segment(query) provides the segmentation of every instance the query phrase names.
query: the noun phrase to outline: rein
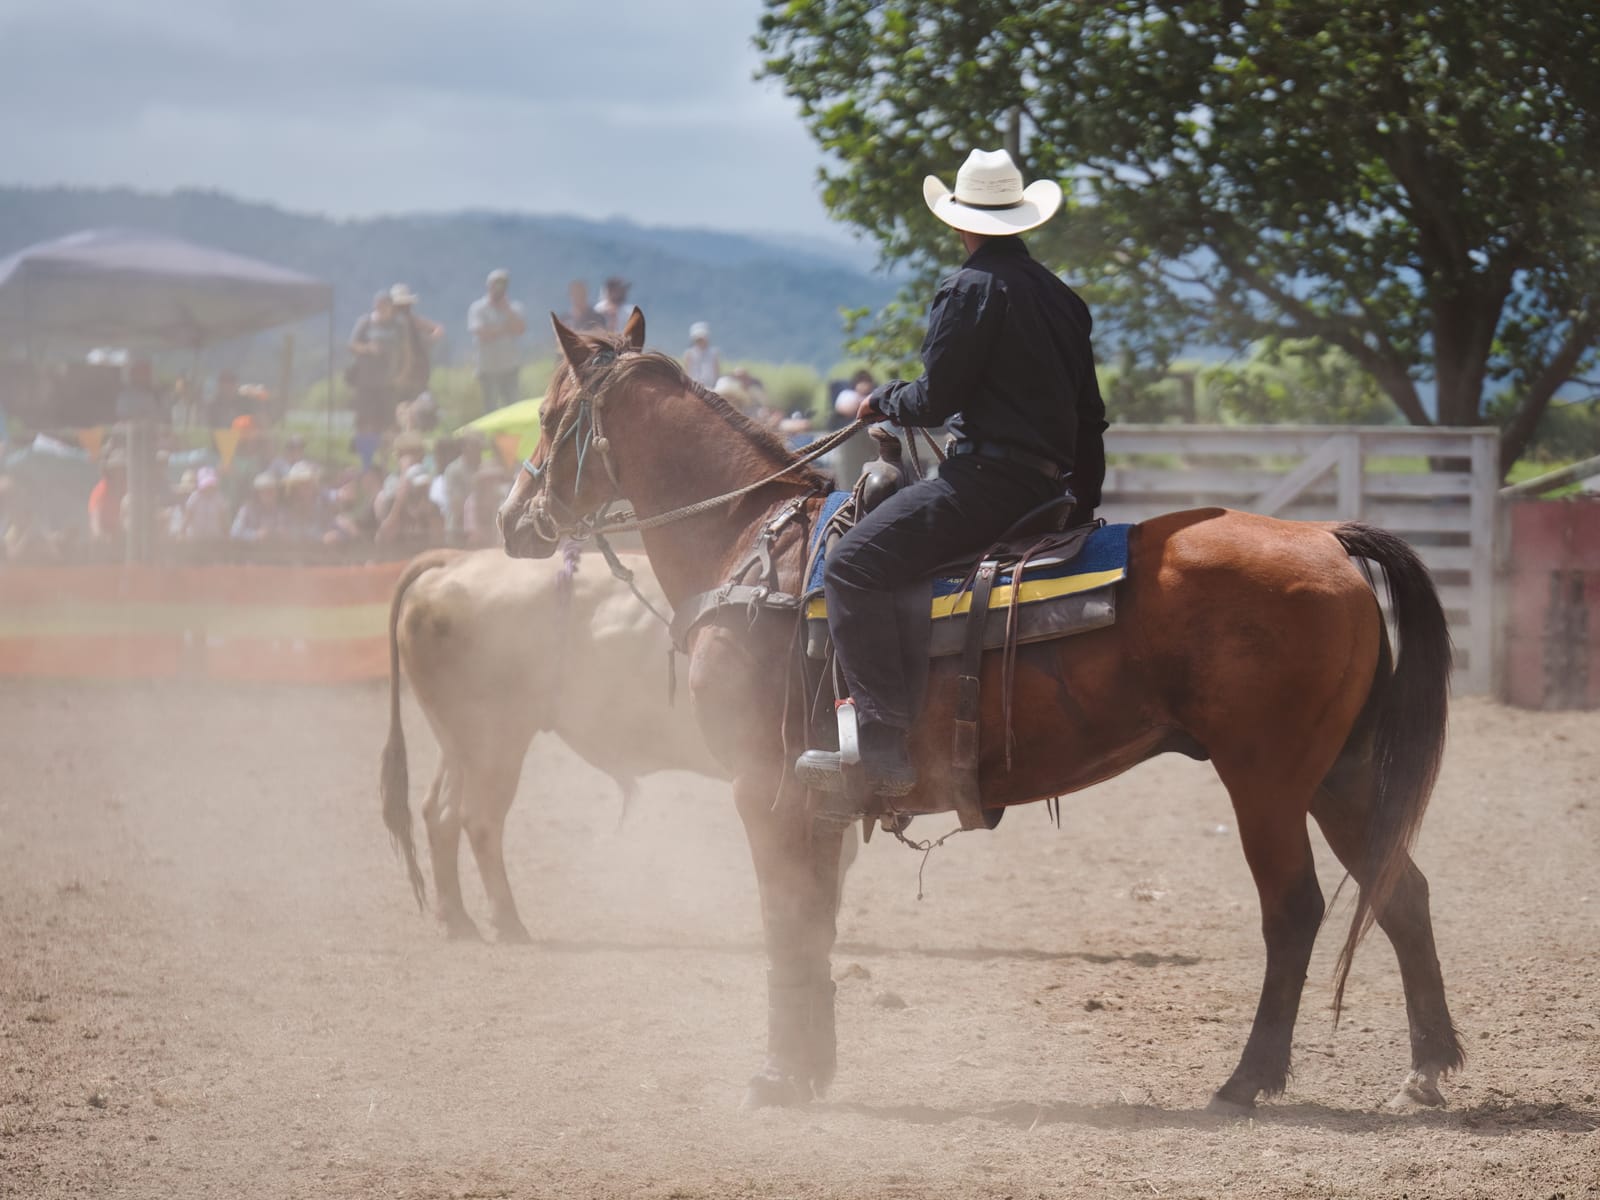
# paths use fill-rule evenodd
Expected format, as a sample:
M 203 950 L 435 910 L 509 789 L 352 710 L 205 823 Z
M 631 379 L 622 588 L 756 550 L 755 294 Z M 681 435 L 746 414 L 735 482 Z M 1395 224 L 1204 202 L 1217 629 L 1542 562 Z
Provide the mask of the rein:
M 865 426 L 866 422 L 859 419 L 812 444 L 792 462 L 768 476 L 729 492 L 646 518 L 637 518 L 629 509 L 617 514 L 617 518 L 595 527 L 595 532 L 621 532 L 644 531 L 698 515 L 730 503 L 775 481 L 797 468 L 809 465 L 841 444 Z
M 599 534 L 644 531 L 693 517 L 731 503 L 824 456 L 867 425 L 860 418 L 808 446 L 793 461 L 765 477 L 728 492 L 645 518 L 638 518 L 630 508 L 610 517 L 602 516 L 607 508 L 623 496 L 601 422 L 606 395 L 600 388 L 615 370 L 620 357 L 611 351 L 602 351 L 604 369 L 594 380 L 584 381 L 573 368 L 579 387 L 571 417 L 560 427 L 543 466 L 535 466 L 529 457 L 520 466 L 537 484 L 542 484 L 544 504 L 561 504 L 550 492 L 548 473 L 561 447 L 584 431 L 576 450 L 578 462 L 572 490 L 576 498 L 587 456 L 592 449 L 601 459 L 611 483 L 612 496 L 589 518 L 575 518 L 570 529 L 555 528 L 556 533 L 579 537 Z

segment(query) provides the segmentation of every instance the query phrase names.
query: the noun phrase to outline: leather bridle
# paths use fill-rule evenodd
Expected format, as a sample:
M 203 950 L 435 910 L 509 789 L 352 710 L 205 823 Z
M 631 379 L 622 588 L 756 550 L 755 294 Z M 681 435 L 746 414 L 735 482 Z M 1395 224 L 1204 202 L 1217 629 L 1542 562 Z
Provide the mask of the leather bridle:
M 600 365 L 603 369 L 587 381 L 574 364 L 571 369 L 578 388 L 574 401 L 554 435 L 543 465 L 535 465 L 530 455 L 520 466 L 534 482 L 535 492 L 530 501 L 530 518 L 540 536 L 551 542 L 565 536 L 581 539 L 599 531 L 599 522 L 607 507 L 623 498 L 608 440 L 603 433 L 601 414 L 606 396 L 603 386 L 615 370 L 621 356 L 613 347 L 602 348 L 585 365 Z M 583 473 L 591 454 L 598 454 L 611 486 L 611 496 L 586 516 L 580 516 L 555 496 L 551 486 L 551 472 L 558 454 L 570 441 L 575 444 L 576 463 L 572 491 L 574 504 L 581 488 Z
M 639 518 L 629 509 L 608 517 L 605 511 L 624 498 L 608 439 L 604 434 L 602 413 L 608 396 L 604 388 L 624 354 L 606 346 L 584 365 L 600 364 L 603 369 L 587 382 L 575 365 L 571 368 L 579 389 L 570 410 L 558 428 L 543 465 L 535 465 L 529 457 L 520 467 L 534 482 L 536 490 L 529 502 L 529 518 L 540 536 L 551 542 L 563 536 L 581 539 L 606 533 L 641 531 L 672 523 L 726 505 L 817 460 L 858 432 L 866 424 L 859 419 L 811 444 L 789 464 L 758 480 L 728 492 L 645 518 Z M 611 496 L 585 516 L 579 515 L 552 494 L 550 473 L 557 456 L 569 441 L 575 443 L 576 464 L 572 492 L 575 502 L 581 486 L 582 473 L 591 453 L 599 456 L 611 487 Z

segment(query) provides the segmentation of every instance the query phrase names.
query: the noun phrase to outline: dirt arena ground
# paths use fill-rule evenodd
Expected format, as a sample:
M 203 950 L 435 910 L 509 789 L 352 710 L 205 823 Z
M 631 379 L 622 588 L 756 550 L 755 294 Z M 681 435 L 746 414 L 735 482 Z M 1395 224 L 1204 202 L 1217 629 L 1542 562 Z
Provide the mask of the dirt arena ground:
M 618 833 L 611 784 L 556 744 L 536 744 L 508 830 L 510 868 L 536 946 L 451 945 L 414 908 L 379 821 L 375 773 L 386 713 L 380 690 L 195 690 L 9 684 L 0 688 L 5 771 L 0 797 L 0 1194 L 7 1197 L 1046 1196 L 1590 1197 L 1600 1184 L 1600 715 L 1533 715 L 1470 701 L 1457 706 L 1446 770 L 1421 839 L 1447 981 L 1471 1057 L 1443 1112 L 1394 1114 L 1383 1108 L 1406 1069 L 1405 1021 L 1394 958 L 1380 936 L 1359 954 L 1343 1027 L 1329 1025 L 1332 964 L 1349 901 L 1334 909 L 1311 969 L 1290 1091 L 1247 1122 L 1209 1118 L 1202 1108 L 1243 1045 L 1262 965 L 1256 904 L 1222 789 L 1205 766 L 1170 757 L 1065 803 L 1059 832 L 1039 808 L 1013 812 L 995 835 L 964 834 L 933 855 L 917 902 L 918 857 L 884 838 L 867 847 L 847 887 L 839 947 L 841 1070 L 830 1098 L 802 1110 L 742 1114 L 737 1106 L 764 1039 L 763 965 L 752 874 L 726 787 L 682 774 L 648 780 L 634 818 Z M 416 710 L 408 710 L 415 782 L 428 779 L 435 751 Z M 1325 890 L 1339 875 L 1319 840 Z

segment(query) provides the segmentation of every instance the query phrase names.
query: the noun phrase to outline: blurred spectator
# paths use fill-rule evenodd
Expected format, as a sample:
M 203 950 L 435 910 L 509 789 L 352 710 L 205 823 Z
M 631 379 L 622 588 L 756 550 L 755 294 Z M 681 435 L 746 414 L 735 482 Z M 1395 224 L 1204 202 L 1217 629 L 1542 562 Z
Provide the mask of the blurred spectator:
M 415 311 L 419 298 L 404 282 L 391 286 L 390 296 L 400 330 L 398 342 L 398 359 L 394 379 L 397 402 L 410 402 L 429 389 L 431 375 L 431 355 L 433 345 L 443 337 L 443 326 Z
M 437 438 L 433 445 L 429 465 L 432 477 L 430 485 L 430 498 L 446 517 L 446 527 L 448 532 L 448 522 L 445 474 L 460 454 L 461 444 L 459 439 L 451 436 Z
M 460 439 L 454 458 L 444 465 L 438 483 L 436 501 L 444 514 L 446 534 L 452 544 L 460 544 L 466 537 L 465 519 L 466 507 L 472 493 L 475 480 L 483 464 L 485 444 L 481 435 L 470 431 Z
M 387 427 L 397 401 L 396 386 L 400 341 L 404 333 L 389 292 L 385 289 L 374 296 L 372 309 L 359 319 L 352 333 L 348 346 L 355 358 L 345 376 L 354 393 L 356 433 L 379 433 Z
M 467 323 L 477 349 L 477 374 L 484 412 L 502 408 L 518 400 L 518 383 L 522 359 L 520 340 L 526 328 L 522 306 L 508 297 L 509 272 L 501 268 L 490 272 L 486 280 L 487 293 L 468 308 Z
M 291 434 L 284 443 L 283 450 L 271 462 L 268 469 L 281 482 L 297 464 L 308 461 L 306 457 L 306 439 L 301 434 Z
M 497 522 L 497 511 L 509 491 L 511 479 L 510 474 L 498 466 L 486 464 L 478 469 L 472 477 L 470 493 L 463 507 L 463 532 L 466 545 L 473 548 L 498 547 L 501 543 Z
M 436 545 L 442 540 L 444 529 L 444 516 L 429 497 L 431 474 L 420 463 L 409 468 L 401 478 L 387 512 L 382 519 L 374 539 L 376 544 Z
M 265 436 L 258 427 L 254 418 L 248 415 L 242 415 L 233 420 L 232 427 L 239 435 L 233 457 L 227 464 L 225 480 L 230 500 L 236 508 L 241 506 L 250 498 L 253 481 L 258 474 L 270 471 L 270 461 Z
M 861 403 L 872 391 L 875 386 L 875 379 L 869 370 L 861 369 L 853 376 L 849 386 L 840 390 L 834 398 L 832 414 L 829 419 L 828 428 L 832 430 L 843 428 L 854 421 Z
M 183 531 L 186 503 L 197 489 L 197 471 L 191 468 L 183 471 L 178 481 L 170 490 L 169 506 L 161 513 L 168 538 L 175 540 L 181 539 Z
M 387 476 L 374 500 L 374 511 L 379 525 L 385 520 L 408 473 L 414 468 L 422 464 L 426 454 L 426 445 L 420 437 L 412 433 L 402 433 L 394 439 L 392 448 L 395 458 L 395 469 Z
M 202 466 L 195 473 L 195 486 L 192 494 L 188 495 L 181 509 L 181 522 L 176 534 L 182 541 L 220 541 L 229 535 L 231 508 L 222 490 L 216 469 Z
M 238 509 L 229 534 L 235 540 L 254 542 L 277 540 L 283 530 L 278 481 L 269 473 L 264 471 L 254 478 L 251 497 Z
M 705 321 L 697 321 L 691 325 L 689 332 L 691 343 L 683 356 L 684 369 L 690 378 L 706 389 L 713 389 L 722 374 L 719 351 L 710 345 L 710 327 Z
M 206 426 L 215 429 L 226 429 L 232 427 L 236 419 L 242 414 L 238 375 L 229 368 L 218 372 L 210 398 L 203 405 Z
M 173 427 L 179 429 L 186 429 L 197 423 L 199 416 L 197 398 L 190 376 L 180 374 L 173 383 L 169 404 L 170 421 Z
M 6 559 L 16 562 L 52 562 L 60 559 L 63 537 L 54 534 L 40 519 L 40 514 L 22 481 L 9 475 L 0 476 L 0 525 L 3 529 L 3 541 Z
M 750 404 L 763 410 L 770 410 L 770 398 L 762 382 L 746 368 L 740 366 L 731 372 L 732 376 L 744 389 Z
M 438 424 L 438 406 L 430 391 L 424 391 L 411 401 L 398 403 L 396 411 L 396 423 L 400 430 L 421 435 L 436 431 Z
M 875 379 L 869 370 L 861 369 L 853 376 L 849 387 L 841 390 L 836 396 L 828 423 L 828 430 L 842 429 L 853 422 L 862 402 L 875 388 Z M 851 486 L 858 477 L 863 465 L 876 454 L 869 436 L 861 430 L 832 453 L 835 476 L 843 486 Z
M 376 534 L 378 522 L 374 507 L 374 502 L 383 484 L 383 472 L 375 467 L 368 467 L 358 472 L 350 471 L 331 494 L 330 503 L 331 510 L 330 529 L 333 535 L 329 540 L 347 542 L 371 542 Z
M 594 310 L 600 319 L 600 328 L 606 332 L 621 332 L 634 309 L 634 305 L 627 300 L 631 285 L 627 280 L 613 276 L 604 281 L 602 298 L 595 304 Z
M 569 284 L 569 312 L 563 320 L 570 328 L 579 332 L 601 329 L 605 326 L 603 319 L 595 307 L 590 306 L 586 284 L 581 280 L 572 280 Z
M 302 543 L 331 541 L 332 523 L 325 507 L 319 483 L 318 471 L 311 463 L 303 461 L 294 465 L 283 480 L 280 510 L 280 529 L 282 536 L 289 540 Z
M 751 400 L 749 391 L 741 381 L 730 373 L 717 378 L 711 390 L 726 400 L 742 413 L 748 416 L 751 415 Z
M 127 490 L 126 456 L 121 449 L 113 449 L 104 459 L 101 477 L 90 493 L 88 502 L 89 532 L 93 540 L 104 543 L 120 543 L 122 535 L 122 509 Z

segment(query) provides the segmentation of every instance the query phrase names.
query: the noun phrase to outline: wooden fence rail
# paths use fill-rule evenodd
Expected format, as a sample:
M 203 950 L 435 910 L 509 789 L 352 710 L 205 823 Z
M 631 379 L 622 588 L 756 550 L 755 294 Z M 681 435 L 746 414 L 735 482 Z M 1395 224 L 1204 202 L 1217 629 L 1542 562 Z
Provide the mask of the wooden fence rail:
M 1102 514 L 1113 521 L 1140 521 L 1177 509 L 1215 505 L 1292 519 L 1324 521 L 1359 520 L 1391 530 L 1411 542 L 1434 575 L 1449 617 L 1457 658 L 1456 688 L 1469 692 L 1490 691 L 1494 640 L 1495 512 L 1499 479 L 1496 430 L 1487 428 L 1146 426 L 1116 425 L 1107 434 L 1108 468 Z

